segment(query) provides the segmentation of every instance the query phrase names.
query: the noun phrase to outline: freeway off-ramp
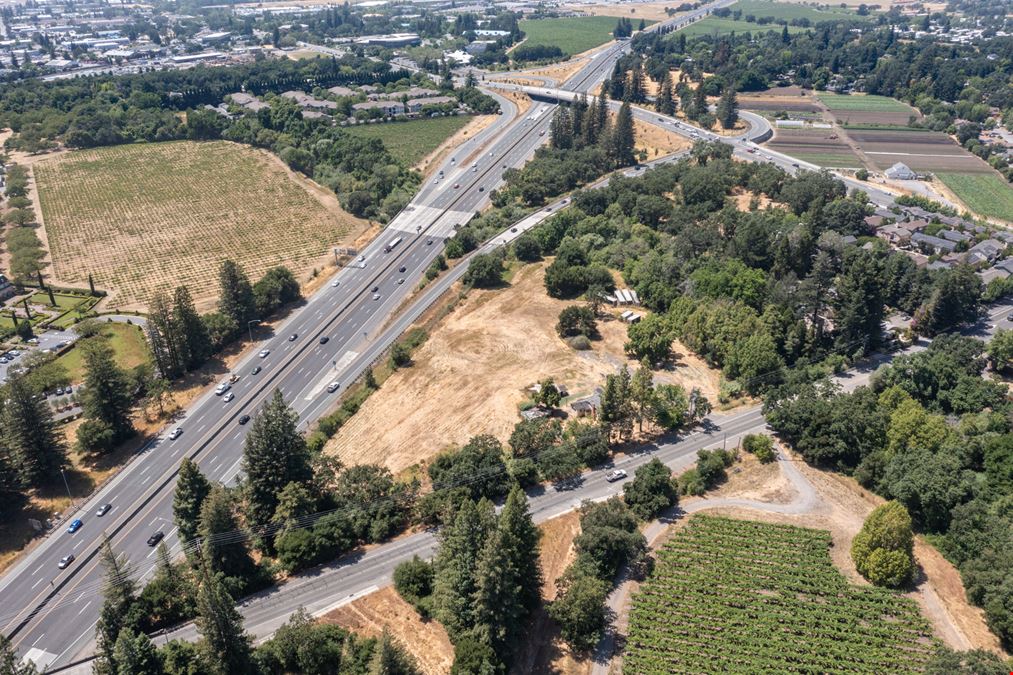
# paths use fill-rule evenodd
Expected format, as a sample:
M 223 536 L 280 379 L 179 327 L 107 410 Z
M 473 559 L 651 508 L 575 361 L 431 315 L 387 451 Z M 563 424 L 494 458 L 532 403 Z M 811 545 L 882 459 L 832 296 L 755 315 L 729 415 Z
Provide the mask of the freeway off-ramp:
M 144 541 L 153 531 L 162 530 L 175 551 L 179 546 L 172 524 L 171 503 L 176 470 L 183 456 L 194 457 L 208 478 L 230 484 L 239 475 L 245 427 L 236 424 L 240 414 L 253 414 L 277 387 L 298 413 L 304 429 L 336 400 L 324 390 L 330 381 L 350 382 L 373 363 L 422 310 L 465 271 L 462 264 L 432 283 L 406 311 L 398 311 L 448 236 L 488 202 L 489 192 L 501 184 L 503 167 L 521 167 L 546 139 L 554 104 L 535 102 L 525 117 L 514 121 L 514 104 L 497 95 L 505 114 L 463 146 L 442 166 L 442 178 L 427 181 L 411 204 L 362 252 L 364 265 L 347 266 L 334 277 L 338 286 L 325 286 L 233 370 L 241 378 L 231 386 L 236 398 L 227 404 L 210 392 L 199 399 L 178 424 L 184 434 L 172 442 L 163 435 L 153 440 L 119 475 L 69 517 L 81 517 L 86 523 L 75 535 L 55 531 L 0 580 L 0 630 L 12 636 L 19 651 L 43 666 L 61 666 L 89 649 L 101 600 L 102 575 L 95 554 L 103 532 L 109 534 L 115 551 L 128 554 L 143 581 L 153 572 L 153 554 Z M 242 608 L 249 630 L 259 636 L 267 635 L 300 605 L 319 611 L 338 601 L 387 582 L 394 565 L 405 557 L 432 551 L 432 535 L 422 532 L 376 548 L 358 559 L 349 559 L 300 577 L 246 602 Z M 533 497 L 532 507 L 539 521 L 560 514 L 586 498 L 604 498 L 618 489 L 591 473 L 577 489 L 560 491 L 551 488 Z M 628 49 L 628 42 L 618 42 L 604 49 L 556 92 L 589 91 L 609 74 L 616 58 Z M 715 441 L 714 435 L 701 434 L 658 448 L 654 453 L 677 467 L 691 463 L 697 450 Z M 714 421 L 732 438 L 764 426 L 757 408 Z M 501 234 L 481 250 L 504 244 L 566 203 L 562 200 L 518 223 L 517 231 Z M 637 109 L 637 117 L 687 135 L 696 131 L 675 120 Z M 740 138 L 731 141 L 744 159 L 763 159 L 787 166 L 795 161 L 764 150 L 770 160 L 745 152 L 749 142 Z M 733 0 L 721 0 L 662 25 L 681 25 Z M 68 570 L 58 571 L 57 560 L 70 552 L 78 558 Z M 98 504 L 113 503 L 113 510 L 103 518 L 92 516 Z M 645 460 L 645 454 L 623 459 L 630 468 Z M 189 637 L 193 628 L 185 628 L 171 637 Z M 261 360 L 255 353 L 264 347 L 271 353 Z M 399 237 L 401 241 L 388 253 L 384 247 Z M 319 345 L 321 335 L 331 338 L 327 345 Z M 256 365 L 264 369 L 255 376 L 251 371 Z

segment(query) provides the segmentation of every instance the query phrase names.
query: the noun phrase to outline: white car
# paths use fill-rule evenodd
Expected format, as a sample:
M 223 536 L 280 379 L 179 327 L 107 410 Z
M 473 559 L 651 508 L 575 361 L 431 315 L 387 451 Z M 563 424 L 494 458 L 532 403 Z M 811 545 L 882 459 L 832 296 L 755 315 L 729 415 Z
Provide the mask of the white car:
M 232 401 L 235 397 L 233 392 L 228 392 L 223 396 L 223 400 L 224 402 L 228 402 Z
M 270 350 L 268 349 L 264 349 L 259 352 L 258 356 L 261 358 L 265 358 L 270 354 Z
M 337 287 L 339 286 L 339 282 L 338 280 L 334 280 L 331 284 L 332 287 Z
M 224 394 L 231 388 L 231 384 L 227 382 L 222 382 L 216 387 L 215 391 L 215 395 L 220 396 Z
M 182 428 L 176 427 L 169 435 L 169 440 L 176 440 L 183 432 Z
M 327 392 L 330 393 L 334 393 L 340 387 L 340 383 L 336 381 L 330 383 L 327 387 Z
M 628 474 L 624 470 L 620 469 L 616 469 L 605 474 L 605 479 L 609 482 L 615 482 L 626 478 Z

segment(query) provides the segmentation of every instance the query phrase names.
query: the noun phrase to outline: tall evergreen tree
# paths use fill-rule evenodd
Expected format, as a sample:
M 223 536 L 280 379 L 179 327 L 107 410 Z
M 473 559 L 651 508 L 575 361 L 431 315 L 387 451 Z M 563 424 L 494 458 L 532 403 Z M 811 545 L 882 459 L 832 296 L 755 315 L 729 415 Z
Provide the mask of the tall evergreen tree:
M 692 100 L 690 108 L 686 115 L 694 119 L 698 119 L 708 113 L 708 105 L 705 90 L 701 81 L 692 92 Z
M 542 580 L 539 556 L 541 532 L 534 524 L 529 511 L 527 497 L 521 488 L 515 485 L 509 494 L 499 517 L 498 526 L 503 535 L 502 543 L 509 556 L 511 566 L 515 569 L 522 584 L 520 591 L 521 603 L 530 613 L 539 605 Z
M 133 572 L 125 555 L 117 556 L 113 551 L 107 536 L 101 545 L 99 552 L 100 560 L 105 572 L 103 591 L 104 600 L 96 627 L 97 657 L 94 671 L 99 675 L 117 675 L 119 671 L 115 653 L 115 646 L 121 631 L 125 629 L 136 629 L 139 618 L 136 602 L 136 582 L 133 577 Z
M 877 347 L 880 343 L 881 325 L 884 317 L 883 280 L 885 276 L 882 264 L 873 254 L 861 251 L 848 260 L 844 271 L 836 281 L 835 320 L 838 348 L 841 353 L 853 354 L 857 352 L 866 353 Z
M 199 580 L 197 599 L 198 612 L 196 622 L 197 628 L 202 637 L 200 648 L 209 671 L 214 675 L 229 675 L 255 672 L 250 637 L 243 628 L 242 618 L 235 607 L 233 599 L 226 590 L 221 574 L 215 574 L 206 560 L 198 566 Z
M 723 91 L 716 108 L 716 116 L 724 129 L 732 129 L 738 121 L 738 103 L 735 89 L 732 84 L 727 84 Z
M 156 367 L 163 377 L 170 379 L 175 378 L 182 374 L 184 367 L 181 351 L 183 341 L 181 332 L 176 324 L 171 300 L 165 292 L 159 290 L 150 298 L 148 318 L 146 327 L 149 339 L 149 344 Z
M 459 509 L 453 524 L 442 532 L 440 549 L 434 561 L 433 609 L 434 615 L 445 627 L 452 640 L 457 640 L 476 624 L 474 599 L 478 584 L 476 574 L 476 567 L 486 540 L 494 526 L 494 516 L 492 504 L 485 500 L 477 504 L 466 499 Z
M 173 502 L 174 521 L 178 529 L 179 540 L 185 545 L 196 539 L 199 533 L 202 506 L 211 490 L 211 483 L 202 473 L 197 464 L 187 457 L 181 463 L 177 479 Z
M 129 380 L 125 372 L 115 363 L 112 349 L 106 340 L 101 338 L 92 338 L 81 342 L 77 348 L 82 350 L 85 373 L 82 406 L 85 417 L 103 424 L 109 429 L 112 443 L 117 443 L 133 435 L 134 431 L 129 415 L 132 402 Z
M 187 370 L 193 370 L 201 366 L 211 354 L 212 350 L 211 341 L 205 324 L 196 310 L 190 291 L 186 286 L 180 286 L 175 289 L 173 297 L 173 313 L 176 325 L 184 340 L 184 365 Z
M 511 562 L 502 531 L 497 527 L 488 535 L 475 565 L 475 589 L 472 603 L 475 625 L 471 633 L 481 641 L 489 644 L 504 661 L 508 661 L 526 613 L 521 601 L 521 588 L 523 581 Z
M 310 455 L 304 439 L 297 429 L 298 416 L 286 403 L 280 391 L 276 390 L 273 396 L 257 416 L 246 439 L 244 449 L 243 468 L 247 478 L 247 517 L 250 525 L 257 526 L 269 523 L 277 506 L 279 493 L 290 482 L 304 483 L 311 479 Z
M 604 89 L 613 100 L 621 100 L 625 97 L 627 80 L 627 75 L 621 60 L 616 62 L 611 75 L 607 82 L 607 86 Z
M 634 103 L 643 103 L 646 99 L 646 87 L 645 76 L 641 61 L 637 60 L 630 72 L 628 85 L 625 94 L 624 99 Z
M 661 114 L 671 116 L 676 112 L 676 103 L 671 73 L 667 71 L 662 81 L 659 93 L 656 99 L 656 108 Z
M 211 571 L 215 573 L 221 572 L 227 577 L 238 580 L 240 586 L 256 574 L 256 565 L 250 555 L 245 539 L 240 530 L 238 521 L 235 513 L 233 500 L 227 489 L 219 485 L 215 485 L 201 507 L 200 530 L 200 551 L 203 561 L 210 565 Z
M 607 151 L 613 166 L 617 168 L 631 165 L 635 163 L 634 149 L 635 141 L 635 136 L 632 113 L 629 101 L 624 101 L 616 117 L 615 123 L 610 133 Z
M 414 675 L 420 672 L 414 659 L 403 646 L 397 643 L 385 627 L 374 649 L 373 656 L 370 662 L 367 675 Z
M 234 320 L 238 328 L 242 329 L 251 321 L 257 318 L 255 299 L 250 281 L 246 274 L 238 264 L 231 260 L 224 260 L 219 270 L 219 311 L 223 314 Z
M 6 399 L 0 417 L 0 433 L 3 437 L 2 445 L 6 448 L 11 465 L 23 485 L 36 487 L 54 481 L 59 471 L 66 463 L 66 450 L 62 438 L 56 428 L 51 409 L 45 399 L 36 396 L 22 376 L 16 376 L 11 379 L 6 389 Z
M 601 396 L 601 404 L 598 419 L 607 437 L 610 441 L 617 431 L 620 438 L 626 438 L 632 430 L 632 412 L 630 395 L 631 375 L 624 365 L 618 374 L 606 376 L 606 383 Z
M 145 633 L 137 633 L 128 627 L 120 631 L 114 649 L 114 656 L 117 670 L 115 675 L 162 675 L 164 671 L 160 656 L 150 638 Z
M 32 662 L 23 662 L 19 656 L 8 638 L 4 635 L 0 633 L 0 672 L 4 675 L 37 675 L 37 670 Z

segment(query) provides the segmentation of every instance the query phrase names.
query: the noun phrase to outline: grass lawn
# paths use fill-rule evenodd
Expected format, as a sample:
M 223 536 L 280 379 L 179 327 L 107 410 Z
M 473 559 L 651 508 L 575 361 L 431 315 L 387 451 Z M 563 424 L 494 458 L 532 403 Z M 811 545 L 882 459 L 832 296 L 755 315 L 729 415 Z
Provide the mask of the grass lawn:
M 367 139 L 379 139 L 394 157 L 410 166 L 414 165 L 433 151 L 444 141 L 466 125 L 472 119 L 469 115 L 431 118 L 401 122 L 366 124 L 348 127 L 347 131 L 352 135 Z
M 122 323 L 106 323 L 102 330 L 102 335 L 107 338 L 113 350 L 116 363 L 123 369 L 129 369 L 151 360 L 147 344 L 142 331 L 138 326 Z M 57 358 L 56 362 L 65 368 L 72 383 L 80 383 L 84 378 L 84 373 L 82 353 L 80 349 L 73 348 Z
M 758 18 L 767 17 L 789 21 L 793 19 L 807 19 L 814 23 L 831 20 L 846 19 L 861 21 L 872 21 L 874 16 L 860 16 L 854 11 L 839 7 L 829 7 L 818 9 L 799 4 L 771 2 L 764 0 L 741 0 L 728 8 L 733 11 L 741 10 L 743 16 L 752 15 Z
M 525 45 L 534 45 L 557 46 L 567 55 L 578 54 L 603 44 L 612 40 L 612 32 L 616 27 L 619 17 L 603 16 L 551 18 L 520 21 L 520 29 L 526 33 Z M 639 24 L 639 19 L 630 16 L 635 30 Z M 648 25 L 654 22 L 644 21 Z
M 993 217 L 1013 222 L 1013 187 L 999 176 L 991 173 L 958 173 L 941 172 L 934 174 L 973 211 L 984 216 Z
M 782 26 L 775 24 L 769 24 L 763 25 L 756 23 L 716 17 L 711 16 L 691 24 L 685 28 L 671 35 L 685 34 L 687 39 L 707 35 L 725 35 L 733 33 L 740 34 L 748 32 L 754 34 L 761 34 L 771 31 L 782 32 Z M 808 29 L 798 26 L 788 26 L 789 33 L 802 32 Z
M 63 310 L 67 310 L 72 309 L 85 302 L 89 299 L 87 296 L 81 296 L 55 293 L 54 291 L 54 298 L 56 302 L 56 308 Z M 30 299 L 30 304 L 36 304 L 42 306 L 51 307 L 49 293 L 44 291 L 39 291 L 32 295 Z
M 845 95 L 826 93 L 819 93 L 818 98 L 832 111 L 894 112 L 908 113 L 911 109 L 905 104 L 893 98 L 875 95 Z

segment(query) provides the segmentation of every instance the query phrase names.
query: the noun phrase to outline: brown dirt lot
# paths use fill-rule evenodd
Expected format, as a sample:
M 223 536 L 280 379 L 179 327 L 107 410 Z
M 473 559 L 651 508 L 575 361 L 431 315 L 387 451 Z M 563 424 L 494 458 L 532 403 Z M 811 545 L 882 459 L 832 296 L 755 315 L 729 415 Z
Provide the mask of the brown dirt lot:
M 107 307 L 141 310 L 153 291 L 163 286 L 188 285 L 201 310 L 208 308 L 215 293 L 218 262 L 228 257 L 240 263 L 254 280 L 272 265 L 286 265 L 301 278 L 335 245 L 348 245 L 369 224 L 341 210 L 334 195 L 311 181 L 296 175 L 269 153 L 225 142 L 175 142 L 131 145 L 66 153 L 35 163 L 34 170 L 56 281 L 69 284 L 82 284 L 92 272 L 97 285 L 110 291 Z
M 858 130 L 847 130 L 848 137 L 859 146 L 869 158 L 882 171 L 898 162 L 902 162 L 916 171 L 937 171 L 992 172 L 991 167 L 959 146 L 947 135 L 935 132 L 922 131 Z
M 634 119 L 634 128 L 636 139 L 636 148 L 645 150 L 649 160 L 676 152 L 691 147 L 692 143 L 685 137 L 666 130 L 639 119 Z
M 847 144 L 839 131 L 835 129 L 807 129 L 776 129 L 774 139 L 767 144 L 773 149 L 822 166 L 839 167 L 860 167 L 864 165 Z M 830 139 L 831 135 L 838 135 L 837 139 Z
M 431 675 L 448 673 L 453 662 L 453 646 L 441 624 L 435 621 L 422 621 L 414 608 L 402 599 L 392 587 L 386 587 L 332 611 L 322 617 L 320 622 L 336 624 L 350 630 L 373 637 L 379 636 L 386 627 L 393 637 L 414 655 L 422 672 Z
M 642 18 L 657 21 L 664 21 L 670 18 L 665 9 L 675 6 L 671 3 L 630 3 L 618 2 L 613 4 L 578 4 L 566 6 L 566 9 L 593 15 L 614 16 L 628 16 L 632 18 Z
M 554 329 L 560 310 L 572 303 L 547 297 L 543 283 L 545 263 L 520 268 L 506 290 L 473 290 L 431 334 L 426 343 L 414 354 L 414 366 L 395 372 L 325 447 L 327 452 L 337 455 L 347 464 L 381 462 L 396 473 L 428 459 L 448 446 L 463 444 L 474 435 L 488 433 L 505 440 L 519 419 L 518 406 L 530 397 L 525 388 L 548 376 L 567 386 L 572 396 L 586 396 L 624 364 L 636 366 L 622 354 L 627 330 L 619 320 L 599 320 L 601 337 L 588 352 L 575 352 L 559 339 Z M 657 380 L 699 387 L 710 400 L 717 400 L 718 374 L 677 344 L 674 370 L 657 372 Z
M 764 111 L 774 111 L 799 112 L 814 113 L 819 112 L 820 108 L 807 99 L 799 97 L 794 98 L 766 96 L 743 96 L 738 97 L 740 107 L 747 110 Z

